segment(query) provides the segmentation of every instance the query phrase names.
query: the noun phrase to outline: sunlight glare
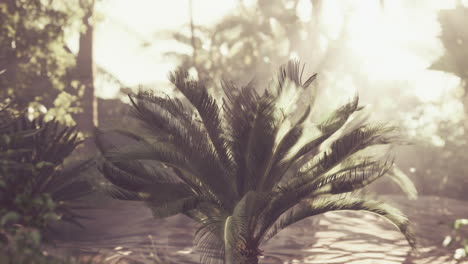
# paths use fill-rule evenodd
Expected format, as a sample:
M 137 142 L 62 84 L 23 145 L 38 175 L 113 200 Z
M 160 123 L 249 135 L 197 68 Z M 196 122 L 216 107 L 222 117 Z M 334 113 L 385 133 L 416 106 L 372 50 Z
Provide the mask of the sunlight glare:
M 156 39 L 156 33 L 167 33 L 180 31 L 183 26 L 189 24 L 189 0 L 174 0 L 162 3 L 158 1 L 146 0 L 137 0 L 131 1 L 123 0 L 101 1 L 97 7 L 98 12 L 104 14 L 104 20 L 96 26 L 94 47 L 95 51 L 95 60 L 98 65 L 111 73 L 127 86 L 136 86 L 142 84 L 167 83 L 167 73 L 176 66 L 175 61 L 166 59 L 163 54 L 167 52 L 176 52 L 187 53 L 192 52 L 190 48 L 172 39 Z M 229 13 L 237 4 L 237 0 L 226 0 L 222 1 L 212 0 L 193 0 L 193 16 L 195 25 L 211 25 Z M 98 95 L 107 98 L 115 96 L 115 87 L 106 86 L 99 86 Z M 142 43 L 152 43 L 145 47 Z M 253 3 L 254 0 L 250 0 L 245 2 Z M 77 42 L 77 38 L 73 42 Z
M 309 22 L 312 16 L 312 4 L 310 0 L 299 0 L 299 1 L 296 8 L 296 14 L 298 17 L 302 22 Z
M 419 73 L 413 77 L 410 81 L 413 88 L 412 93 L 416 96 L 423 102 L 435 102 L 441 99 L 445 96 L 451 96 L 451 94 L 455 93 L 457 88 L 459 88 L 461 84 L 461 79 L 458 77 L 448 73 L 444 72 L 431 70 L 427 70 Z
M 322 10 L 321 22 L 325 27 L 325 35 L 332 40 L 336 40 L 338 37 L 343 26 L 343 19 L 342 8 L 340 7 L 340 3 L 336 0 L 329 0 L 323 5 Z

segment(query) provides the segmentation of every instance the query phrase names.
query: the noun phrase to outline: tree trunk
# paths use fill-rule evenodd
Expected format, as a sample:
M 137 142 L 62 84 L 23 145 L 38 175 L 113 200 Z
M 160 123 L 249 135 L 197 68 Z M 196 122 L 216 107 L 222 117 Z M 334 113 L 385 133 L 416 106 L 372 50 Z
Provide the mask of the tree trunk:
M 81 2 L 81 6 L 85 11 L 82 21 L 84 29 L 80 34 L 79 45 L 79 49 L 77 57 L 77 77 L 82 85 L 83 93 L 81 100 L 82 113 L 77 116 L 77 123 L 79 130 L 83 132 L 87 136 L 91 135 L 94 127 L 98 125 L 97 112 L 97 98 L 95 97 L 94 76 L 93 49 L 93 33 L 94 29 L 92 20 L 94 11 L 95 0 L 91 0 L 84 4 L 85 1 Z M 91 140 L 85 140 L 84 149 L 85 154 L 93 151 L 95 147 Z

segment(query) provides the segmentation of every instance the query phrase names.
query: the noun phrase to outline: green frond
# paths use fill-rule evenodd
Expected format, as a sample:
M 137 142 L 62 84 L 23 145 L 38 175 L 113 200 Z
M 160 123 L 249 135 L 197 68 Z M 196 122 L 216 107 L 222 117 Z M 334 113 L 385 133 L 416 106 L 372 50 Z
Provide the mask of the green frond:
M 225 95 L 223 107 L 224 116 L 226 121 L 226 125 L 229 149 L 230 149 L 232 158 L 235 165 L 234 172 L 236 176 L 238 192 L 241 192 L 247 184 L 242 175 L 245 173 L 246 169 L 245 158 L 247 147 L 246 148 L 255 112 L 257 111 L 257 101 L 259 100 L 259 96 L 250 82 L 246 87 L 239 89 L 229 82 L 223 80 L 222 85 Z
M 334 197 L 329 198 L 324 198 L 317 200 L 311 202 L 311 212 L 315 215 L 331 211 L 352 210 L 361 210 L 371 212 L 384 218 L 397 227 L 399 230 L 405 237 L 412 249 L 416 247 L 416 241 L 408 219 L 401 211 L 394 207 L 382 202 L 365 198 L 344 198 L 342 199 Z
M 226 97 L 224 103 L 224 110 L 227 126 L 229 132 L 228 137 L 233 159 L 236 166 L 237 187 L 240 194 L 256 188 L 260 177 L 268 170 L 274 144 L 275 137 L 279 127 L 279 122 L 274 104 L 274 98 L 266 95 L 258 95 L 251 83 L 236 92 L 228 89 L 230 83 L 224 82 L 222 87 L 225 89 Z
M 275 150 L 274 158 L 273 159 L 276 164 L 285 159 L 287 154 L 289 153 L 296 144 L 304 133 L 304 129 L 303 124 L 309 115 L 310 115 L 311 109 L 309 105 L 297 122 L 292 125 L 292 126 L 279 142 L 277 147 Z
M 301 218 L 301 213 L 303 214 L 304 209 L 300 207 L 306 203 L 301 203 L 289 209 L 278 218 L 274 223 L 268 230 L 268 231 L 261 234 L 260 239 L 261 243 L 263 244 L 267 242 L 273 237 L 279 233 L 282 230 L 308 217 L 308 216 Z
M 169 166 L 179 168 L 193 172 L 195 171 L 189 167 L 187 158 L 179 153 L 176 152 L 162 144 L 158 147 L 155 146 L 155 144 L 150 145 L 145 143 L 135 142 L 135 143 L 126 145 L 125 147 L 121 147 L 117 149 L 113 149 L 108 151 L 104 153 L 104 157 L 110 161 L 113 162 L 134 161 L 139 160 L 151 160 L 155 161 L 160 162 Z
M 108 137 L 107 133 L 101 129 L 95 128 L 93 133 L 94 135 L 94 143 L 97 149 L 100 153 L 104 155 L 108 152 L 115 148 L 115 146 L 110 140 Z
M 289 168 L 292 163 L 292 160 L 288 160 L 288 154 L 292 151 L 293 147 L 297 144 L 304 132 L 303 124 L 307 117 L 309 116 L 311 108 L 309 106 L 304 112 L 297 122 L 292 126 L 280 140 L 273 152 L 273 156 L 271 157 L 270 166 L 263 176 L 261 184 L 263 190 L 269 190 L 279 182 Z
M 327 194 L 334 194 L 351 192 L 363 188 L 384 175 L 392 167 L 393 163 L 392 161 L 373 161 L 363 160 L 362 162 L 353 166 L 342 168 L 336 172 L 332 173 L 315 174 L 313 171 L 308 174 L 297 175 L 295 178 L 283 183 L 278 186 L 279 196 L 279 201 L 284 200 L 285 206 L 287 206 L 289 201 L 289 206 L 293 206 L 304 199 Z
M 191 112 L 189 108 L 185 107 L 183 103 L 177 98 L 172 98 L 167 95 L 161 96 L 156 95 L 151 91 L 145 90 L 141 90 L 135 95 L 130 96 L 131 101 L 133 106 L 138 109 L 140 105 L 135 101 L 139 101 L 150 103 L 158 106 L 167 110 L 172 116 L 176 117 L 186 123 L 191 123 Z
M 189 101 L 193 105 L 200 116 L 201 120 L 215 150 L 217 155 L 219 158 L 227 168 L 232 168 L 232 162 L 229 155 L 230 151 L 227 144 L 222 126 L 222 119 L 220 115 L 220 110 L 215 99 L 209 94 L 205 86 L 200 82 L 188 79 L 188 73 L 181 68 L 170 75 L 170 80 L 176 87 Z
M 392 163 L 384 162 L 379 162 L 375 164 L 369 164 L 359 169 L 353 169 L 345 170 L 329 175 L 306 175 L 298 176 L 282 184 L 278 185 L 273 198 L 265 210 L 262 220 L 264 222 L 260 234 L 270 228 L 279 217 L 288 210 L 296 206 L 304 200 L 309 198 L 316 197 L 323 195 L 347 193 L 363 188 L 385 174 L 391 166 Z
M 226 220 L 227 216 L 225 215 L 211 215 L 203 217 L 200 221 L 201 226 L 196 230 L 194 242 L 196 246 L 196 250 L 200 255 L 200 263 L 217 263 L 221 264 L 224 260 L 224 242 L 223 238 L 224 234 L 224 224 Z
M 197 142 L 197 146 L 208 145 L 207 137 L 196 122 L 185 115 L 175 115 L 171 109 L 172 108 L 166 109 L 164 104 L 160 106 L 153 101 L 143 97 L 136 98 L 130 97 L 133 104 L 133 112 L 131 112 L 136 120 L 139 120 L 142 127 L 152 133 L 154 139 L 159 137 L 170 141 L 174 144 L 181 147 L 193 147 L 193 141 Z
M 59 188 L 54 188 L 55 190 L 51 192 L 51 196 L 54 201 L 58 201 L 62 202 L 75 200 L 79 198 L 84 197 L 94 192 L 94 186 L 87 180 L 82 177 L 66 183 Z M 52 186 L 55 184 L 51 184 Z
M 86 160 L 75 162 L 66 166 L 62 170 L 57 170 L 49 181 L 44 181 L 41 188 L 45 190 L 49 193 L 51 193 L 52 198 L 56 201 L 64 201 L 73 200 L 77 198 L 86 196 L 94 191 L 94 187 L 88 181 L 86 178 L 87 173 L 96 165 L 96 158 L 91 158 Z
M 332 211 L 350 210 L 371 212 L 384 218 L 397 227 L 399 230 L 405 237 L 411 247 L 415 248 L 416 246 L 415 238 L 410 226 L 408 218 L 401 212 L 397 209 L 389 205 L 382 202 L 373 200 L 366 198 L 339 198 L 332 196 L 333 197 L 321 198 L 311 200 L 309 204 L 299 207 L 297 207 L 288 212 L 287 216 L 283 218 L 274 225 L 265 236 L 263 240 L 264 242 L 275 235 L 279 231 L 300 221 L 306 218 Z
M 394 166 L 389 170 L 388 174 L 390 179 L 397 184 L 400 189 L 406 194 L 409 199 L 413 200 L 417 199 L 418 195 L 418 192 L 414 184 L 409 177 L 409 176 L 402 171 L 396 166 Z
M 145 199 L 144 197 L 139 194 L 135 192 L 128 191 L 124 189 L 120 188 L 116 186 L 107 186 L 103 187 L 100 187 L 101 191 L 110 197 L 116 199 L 120 200 L 133 201 L 144 201 Z
M 323 152 L 315 164 L 303 167 L 301 172 L 304 174 L 310 173 L 312 170 L 317 175 L 325 173 L 333 168 L 360 150 L 376 144 L 386 144 L 390 143 L 390 139 L 387 138 L 387 133 L 391 132 L 393 128 L 384 126 L 379 124 L 362 126 L 339 138 L 332 143 L 330 149 Z
M 274 114 L 273 101 L 267 98 L 266 98 L 259 103 L 257 110 L 254 114 L 251 127 L 250 128 L 245 142 L 238 142 L 245 145 L 245 152 L 244 157 L 246 180 L 246 186 L 242 189 L 244 194 L 248 190 L 260 188 L 262 187 L 258 186 L 260 178 L 268 171 L 273 154 L 275 143 L 275 139 L 279 126 L 278 120 L 275 119 Z
M 142 121 L 154 129 L 151 131 L 165 131 L 166 137 L 157 137 L 150 139 L 144 139 L 140 137 L 138 142 L 126 147 L 124 152 L 118 153 L 111 151 L 105 154 L 108 159 L 117 159 L 152 160 L 161 162 L 168 166 L 180 169 L 189 173 L 195 178 L 199 177 L 201 182 L 206 186 L 210 188 L 210 192 L 214 193 L 217 200 L 221 201 L 226 204 L 230 204 L 236 195 L 235 178 L 230 177 L 231 169 L 223 165 L 219 158 L 219 154 L 206 134 L 204 130 L 197 122 L 193 120 L 188 123 L 183 122 L 170 113 L 176 110 L 168 110 L 156 104 L 154 98 L 151 98 L 151 107 L 141 99 L 134 101 L 135 109 Z M 192 92 L 186 91 L 188 97 Z M 178 81 L 173 81 L 177 84 Z
M 315 79 L 317 75 L 315 74 L 311 76 L 302 84 L 302 80 L 303 72 L 305 67 L 304 63 L 301 68 L 301 63 L 297 60 L 290 60 L 286 65 L 282 65 L 279 70 L 278 79 L 278 89 L 280 93 L 283 88 L 288 80 L 292 81 L 297 87 L 308 88 Z
M 271 182 L 273 188 L 283 184 L 283 177 L 288 171 L 292 171 L 293 175 L 297 174 L 299 170 L 306 161 L 304 161 L 308 159 L 315 156 L 319 152 L 319 148 L 322 143 L 329 138 L 329 135 L 322 135 L 307 143 L 303 146 L 291 157 L 287 156 L 278 162 L 274 169 L 271 172 L 273 176 L 270 176 L 275 180 Z
M 125 190 L 135 192 L 143 192 L 148 186 L 152 184 L 151 178 L 147 178 L 137 177 L 135 173 L 128 173 L 127 171 L 119 169 L 118 167 L 113 164 L 109 162 L 105 162 L 100 169 L 101 172 L 107 180 L 108 180 L 114 185 Z
M 224 262 L 225 247 L 224 242 L 218 235 L 218 231 L 222 233 L 223 231 L 223 227 L 220 227 L 219 230 L 208 231 L 199 236 L 196 243 L 196 249 L 195 247 L 196 252 L 200 254 L 200 263 L 213 264 L 223 264 Z
M 359 97 L 355 95 L 355 98 L 350 102 L 342 106 L 336 110 L 324 121 L 318 126 L 322 133 L 331 135 L 332 134 L 342 127 L 353 113 L 358 110 Z
M 351 169 L 342 171 L 323 178 L 318 178 L 314 182 L 318 184 L 316 192 L 320 194 L 338 194 L 352 192 L 362 188 L 368 185 L 381 177 L 387 173 L 393 165 L 393 162 L 381 162 L 359 168 Z M 313 196 L 318 194 L 312 194 Z

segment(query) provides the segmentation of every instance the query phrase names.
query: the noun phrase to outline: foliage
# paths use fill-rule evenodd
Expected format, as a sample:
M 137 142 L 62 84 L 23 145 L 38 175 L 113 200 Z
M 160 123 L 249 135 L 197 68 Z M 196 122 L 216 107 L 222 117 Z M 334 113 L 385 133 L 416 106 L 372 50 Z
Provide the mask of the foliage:
M 40 233 L 37 229 L 18 227 L 5 229 L 4 225 L 0 225 L 0 235 L 1 239 L 0 244 L 0 257 L 1 263 L 10 264 L 23 264 L 36 263 L 40 264 L 44 263 L 59 264 L 65 264 L 67 262 L 48 256 L 41 250 L 41 237 Z
M 2 263 L 16 263 L 20 264 L 33 263 L 61 263 L 59 262 L 53 262 L 44 255 L 41 250 L 40 235 L 38 230 L 31 228 L 23 228 L 19 227 L 12 229 L 6 230 L 2 224 L 0 227 L 1 237 L 0 246 L 0 259 L 2 259 Z
M 440 37 L 446 50 L 445 54 L 440 59 L 434 63 L 431 68 L 452 73 L 463 79 L 468 79 L 467 63 L 468 59 L 468 50 L 466 47 L 468 40 L 468 30 L 465 26 L 467 21 L 468 7 L 459 4 L 453 9 L 440 11 L 439 19 L 442 29 L 442 33 Z
M 400 211 L 385 204 L 355 193 L 392 170 L 392 161 L 375 155 L 369 155 L 369 148 L 389 144 L 395 140 L 394 128 L 381 124 L 370 124 L 359 118 L 358 97 L 337 109 L 328 118 L 313 116 L 312 110 L 316 89 L 312 85 L 315 75 L 302 82 L 303 67 L 292 61 L 281 68 L 277 80 L 262 93 L 257 92 L 252 81 L 238 90 L 232 82 L 224 81 L 222 87 L 224 94 L 222 101 L 218 101 L 209 94 L 204 83 L 190 78 L 187 71 L 180 69 L 171 74 L 171 82 L 185 97 L 184 101 L 144 91 L 130 97 L 133 107 L 132 115 L 134 124 L 107 132 L 98 131 L 96 135 L 98 146 L 104 154 L 105 160 L 101 168 L 104 175 L 114 186 L 107 191 L 117 199 L 144 201 L 152 210 L 155 217 L 165 217 L 181 213 L 202 224 L 196 235 L 196 241 L 202 254 L 202 263 L 224 255 L 227 262 L 237 259 L 237 263 L 257 263 L 261 253 L 259 246 L 282 229 L 307 217 L 335 210 L 364 210 L 380 215 L 394 224 L 405 235 L 410 245 L 415 246 L 408 220 Z M 309 100 L 306 109 L 296 107 L 300 100 Z M 115 141 L 122 145 L 115 146 Z
M 449 247 L 454 248 L 454 258 L 459 261 L 468 258 L 468 235 L 466 227 L 468 226 L 468 219 L 456 219 L 451 226 L 453 230 L 451 235 L 447 235 L 442 243 L 444 247 Z
M 45 251 L 42 244 L 41 234 L 39 230 L 32 228 L 28 228 L 19 226 L 5 229 L 4 226 L 0 226 L 0 262 L 3 264 L 32 264 L 30 263 L 39 264 L 96 264 L 103 263 L 103 261 L 96 260 L 92 258 L 86 261 L 80 261 L 70 256 L 62 257 L 54 256 Z
M 75 124 L 71 116 L 80 111 L 77 101 L 82 88 L 78 81 L 72 81 L 71 74 L 75 61 L 74 56 L 66 46 L 67 30 L 78 27 L 77 20 L 81 15 L 80 9 L 76 5 L 76 1 L 39 1 L 31 0 L 25 1 L 10 0 L 0 3 L 0 69 L 4 74 L 0 75 L 0 87 L 5 87 L 5 90 L 0 91 L 0 96 L 14 97 L 21 108 L 31 106 L 31 111 L 40 111 L 44 109 L 51 109 L 50 115 L 57 117 L 59 121 L 69 125 Z
M 172 33 L 172 37 L 177 41 L 192 50 L 191 54 L 179 52 L 169 52 L 165 55 L 178 59 L 180 67 L 187 69 L 194 69 L 199 79 L 203 81 L 211 88 L 217 88 L 210 80 L 219 80 L 223 73 L 229 72 L 233 80 L 245 81 L 255 75 L 261 80 L 265 79 L 278 63 L 288 59 L 293 48 L 294 42 L 293 38 L 301 32 L 305 33 L 305 26 L 296 15 L 296 8 L 298 4 L 298 0 L 290 1 L 257 1 L 254 6 L 245 6 L 240 0 L 238 8 L 213 26 L 193 25 L 193 30 L 186 30 Z
M 464 115 L 461 120 L 455 123 L 448 120 L 444 123 L 439 124 L 442 138 L 445 142 L 444 146 L 439 147 L 429 146 L 423 146 L 419 152 L 424 153 L 423 158 L 417 161 L 411 166 L 416 168 L 415 179 L 420 187 L 422 193 L 436 195 L 440 195 L 460 199 L 468 199 L 466 189 L 468 185 L 468 181 L 466 177 L 467 166 L 466 161 L 468 157 L 466 151 L 467 142 L 466 133 L 467 123 L 465 120 L 467 111 L 467 96 L 468 64 L 468 49 L 466 48 L 468 41 L 468 32 L 465 26 L 467 21 L 468 8 L 465 7 L 458 3 L 456 8 L 440 11 L 438 18 L 442 29 L 440 38 L 445 48 L 445 54 L 430 67 L 433 69 L 451 73 L 461 78 L 461 86 L 465 89 L 465 93 L 461 92 L 460 99 L 464 106 Z
M 45 121 L 43 117 L 30 119 L 23 114 L 16 116 L 6 114 L 1 116 L 0 125 L 0 160 L 2 164 L 0 175 L 0 218 L 3 225 L 10 226 L 17 224 L 28 227 L 37 228 L 41 231 L 48 227 L 51 221 L 58 220 L 64 220 L 78 224 L 75 213 L 71 211 L 73 207 L 73 201 L 91 192 L 92 188 L 80 174 L 84 170 L 92 164 L 91 160 L 76 163 L 64 168 L 62 164 L 65 158 L 69 156 L 74 149 L 79 143 L 74 128 L 62 127 L 55 120 Z

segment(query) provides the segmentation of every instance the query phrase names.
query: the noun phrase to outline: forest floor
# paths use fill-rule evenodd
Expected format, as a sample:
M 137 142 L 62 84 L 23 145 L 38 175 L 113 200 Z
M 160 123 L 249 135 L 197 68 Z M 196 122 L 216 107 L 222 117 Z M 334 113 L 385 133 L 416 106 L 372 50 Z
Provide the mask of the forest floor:
M 432 196 L 424 196 L 412 201 L 400 196 L 383 196 L 379 198 L 396 206 L 408 215 L 414 226 L 419 245 L 418 254 L 412 253 L 405 239 L 394 226 L 375 215 L 363 212 L 334 212 L 302 221 L 294 226 L 284 230 L 262 247 L 264 255 L 260 263 L 269 264 L 299 264 L 303 263 L 330 264 L 395 264 L 399 263 L 410 264 L 444 264 L 457 263 L 452 259 L 454 248 L 441 247 L 443 238 L 451 233 L 450 223 L 455 219 L 468 217 L 468 201 L 463 201 Z M 149 254 L 154 253 L 166 259 L 166 263 L 199 263 L 199 256 L 195 251 L 192 243 L 196 225 L 184 216 L 176 216 L 159 220 L 153 219 L 150 211 L 142 203 L 113 201 L 107 205 L 86 210 L 83 214 L 93 218 L 82 221 L 86 229 L 62 228 L 62 236 L 55 241 L 58 248 L 54 251 L 78 255 L 84 258 L 96 255 L 106 263 L 149 263 Z

